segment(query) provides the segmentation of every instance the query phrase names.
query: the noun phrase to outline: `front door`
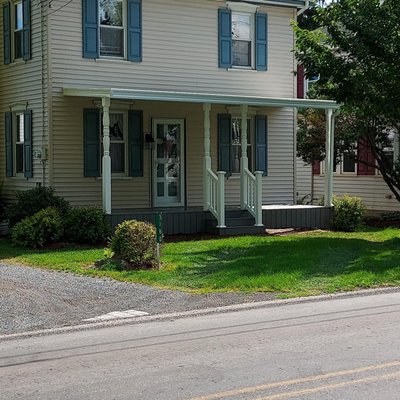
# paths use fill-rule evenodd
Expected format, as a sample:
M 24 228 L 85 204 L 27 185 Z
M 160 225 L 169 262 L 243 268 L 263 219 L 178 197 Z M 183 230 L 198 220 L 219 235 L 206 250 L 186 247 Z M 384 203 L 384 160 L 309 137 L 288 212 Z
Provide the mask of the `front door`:
M 158 207 L 165 206 L 184 206 L 184 120 L 180 119 L 153 119 L 153 133 L 155 141 L 153 160 L 155 160 L 154 164 L 153 179 L 154 206 Z

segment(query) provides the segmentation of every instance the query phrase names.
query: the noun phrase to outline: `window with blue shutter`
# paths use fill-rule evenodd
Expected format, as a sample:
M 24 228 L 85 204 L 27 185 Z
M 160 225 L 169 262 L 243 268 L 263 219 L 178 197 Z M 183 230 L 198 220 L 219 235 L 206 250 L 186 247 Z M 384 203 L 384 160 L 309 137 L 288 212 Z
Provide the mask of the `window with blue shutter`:
M 142 4 L 141 0 L 127 0 L 128 17 L 127 36 L 127 58 L 129 61 L 142 62 Z
M 232 65 L 232 30 L 231 11 L 227 9 L 219 9 L 219 22 L 218 26 L 219 38 L 219 68 L 230 68 Z
M 11 27 L 10 8 L 10 4 L 8 3 L 4 3 L 3 6 L 3 50 L 4 64 L 9 64 L 11 61 Z
M 266 71 L 267 69 L 267 61 L 268 57 L 267 42 L 268 33 L 267 28 L 268 22 L 268 18 L 267 14 L 261 13 L 256 13 L 255 18 L 256 23 L 255 30 L 255 46 L 256 68 L 257 70 Z
M 109 57 L 126 59 L 130 61 L 138 62 L 142 61 L 142 0 L 128 0 L 107 2 L 98 0 L 83 0 L 83 57 L 95 59 L 101 57 Z
M 128 114 L 128 149 L 129 171 L 129 176 L 136 177 L 143 177 L 143 152 L 144 148 L 143 133 L 143 115 L 142 111 L 134 111 L 130 110 Z
M 219 114 L 218 117 L 218 170 L 227 172 L 227 176 L 231 175 L 232 170 L 231 165 L 231 158 L 232 145 L 231 141 L 232 121 L 232 117 L 228 114 Z
M 83 0 L 83 8 L 82 12 L 83 22 L 83 58 L 98 58 L 99 54 L 99 46 L 98 39 L 99 35 L 98 6 L 98 0 Z
M 31 0 L 22 0 L 23 16 L 23 20 L 22 43 L 22 57 L 25 61 L 31 59 Z
M 100 111 L 97 109 L 84 109 L 84 177 L 100 177 Z
M 24 133 L 23 154 L 24 176 L 27 178 L 33 178 L 33 157 L 32 134 L 32 110 L 26 110 L 23 117 L 24 125 Z
M 233 4 L 231 9 L 219 9 L 218 14 L 218 36 L 219 68 L 250 68 L 262 71 L 267 71 L 268 67 L 268 15 L 264 13 L 245 12 L 236 10 Z
M 6 112 L 5 115 L 5 148 L 6 170 L 6 176 L 8 177 L 12 177 L 13 175 L 13 142 L 12 119 L 12 113 L 10 112 Z
M 265 177 L 268 173 L 268 128 L 267 117 L 263 116 L 257 116 L 256 119 L 255 145 L 255 171 L 262 171 Z

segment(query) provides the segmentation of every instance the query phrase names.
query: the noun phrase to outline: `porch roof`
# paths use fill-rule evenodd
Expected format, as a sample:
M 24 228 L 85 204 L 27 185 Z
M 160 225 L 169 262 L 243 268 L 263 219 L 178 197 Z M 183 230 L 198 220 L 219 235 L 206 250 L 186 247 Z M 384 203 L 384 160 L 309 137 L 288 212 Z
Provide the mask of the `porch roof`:
M 283 98 L 263 97 L 202 93 L 163 91 L 110 88 L 86 88 L 82 87 L 78 88 L 68 87 L 64 87 L 63 92 L 64 96 L 100 98 L 107 98 L 119 100 L 133 100 L 164 101 L 190 103 L 202 103 L 230 105 L 242 105 L 281 108 L 303 108 L 326 109 L 339 109 L 340 105 L 331 100 L 302 99 L 290 98 Z

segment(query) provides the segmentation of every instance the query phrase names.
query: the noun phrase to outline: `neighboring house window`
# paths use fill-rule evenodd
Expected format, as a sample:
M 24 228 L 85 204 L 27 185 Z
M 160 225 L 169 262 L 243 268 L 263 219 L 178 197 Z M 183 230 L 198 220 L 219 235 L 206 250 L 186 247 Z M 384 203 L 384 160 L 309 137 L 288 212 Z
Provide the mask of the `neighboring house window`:
M 126 112 L 110 112 L 110 147 L 111 167 L 113 174 L 120 174 L 135 177 L 139 177 L 143 176 L 143 117 L 141 111 L 130 110 Z M 85 109 L 83 115 L 84 121 L 84 177 L 97 177 L 101 176 L 101 161 L 103 154 L 102 138 L 103 140 L 102 115 L 99 109 Z
M 125 174 L 127 169 L 126 166 L 126 135 L 127 117 L 126 113 L 115 113 L 111 112 L 110 115 L 110 149 L 111 165 L 112 173 L 119 174 Z M 99 133 L 101 142 L 103 141 L 102 131 L 103 129 L 102 118 L 101 114 L 101 129 Z
M 31 58 L 31 4 L 30 0 L 23 0 L 15 2 L 7 2 L 3 4 L 3 50 L 4 64 L 10 64 L 12 61 L 20 59 L 27 60 Z
M 240 173 L 240 166 L 242 149 L 241 148 L 241 118 L 237 118 L 227 114 L 218 115 L 218 169 L 227 173 L 227 176 L 234 174 Z M 247 135 L 248 139 L 247 150 L 247 154 L 249 161 L 249 169 L 256 171 L 262 171 L 266 176 L 268 169 L 268 146 L 267 117 L 263 116 L 256 116 L 255 120 L 247 119 Z
M 83 57 L 95 59 L 101 57 L 115 57 L 138 62 L 142 61 L 142 0 L 83 0 Z
M 256 12 L 258 6 L 248 4 L 228 2 L 228 8 L 219 9 L 218 20 L 219 42 L 219 67 L 228 69 L 231 68 L 250 68 L 262 71 L 266 71 L 268 54 L 267 48 L 268 30 L 268 16 L 264 13 Z
M 24 112 L 9 112 L 5 113 L 5 140 L 6 172 L 6 177 L 19 176 L 23 176 L 30 179 L 33 175 L 33 170 L 32 161 L 33 157 L 32 152 L 32 113 L 30 109 Z

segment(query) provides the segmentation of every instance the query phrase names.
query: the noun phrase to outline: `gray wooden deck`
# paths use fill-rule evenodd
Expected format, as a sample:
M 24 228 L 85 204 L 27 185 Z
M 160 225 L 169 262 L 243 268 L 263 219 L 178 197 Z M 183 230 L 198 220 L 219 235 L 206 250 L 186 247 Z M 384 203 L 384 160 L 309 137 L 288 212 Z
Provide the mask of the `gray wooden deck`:
M 125 220 L 132 219 L 154 223 L 157 212 L 161 212 L 163 216 L 163 227 L 165 235 L 207 233 L 207 225 L 206 221 L 213 217 L 208 212 L 204 212 L 201 208 L 181 208 L 147 209 L 135 209 L 113 210 L 112 214 L 108 217 L 111 225 L 114 229 L 120 223 Z M 315 206 L 309 206 L 267 205 L 263 207 L 263 223 L 266 229 L 293 228 L 326 229 L 329 225 L 329 221 L 332 215 L 332 209 L 327 207 Z

